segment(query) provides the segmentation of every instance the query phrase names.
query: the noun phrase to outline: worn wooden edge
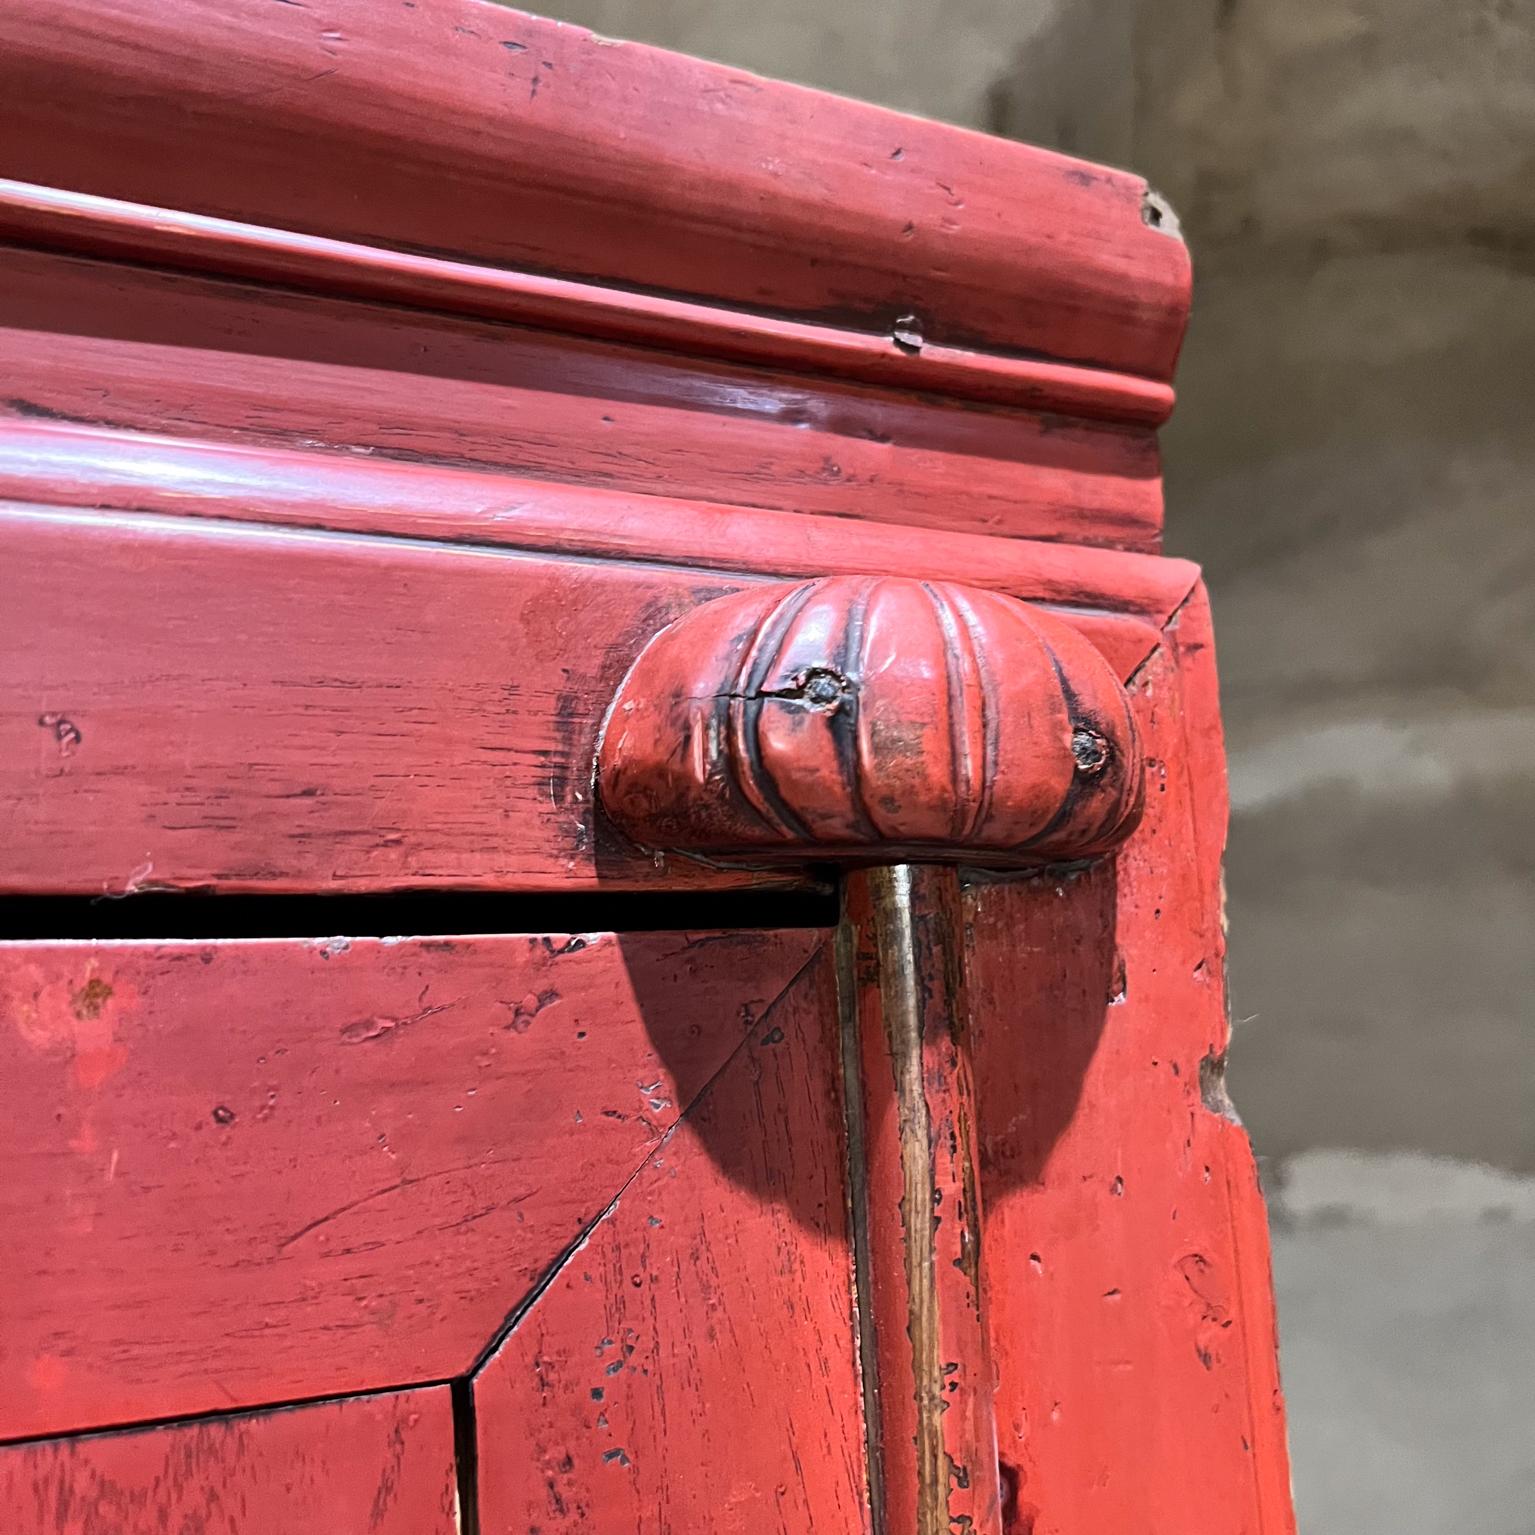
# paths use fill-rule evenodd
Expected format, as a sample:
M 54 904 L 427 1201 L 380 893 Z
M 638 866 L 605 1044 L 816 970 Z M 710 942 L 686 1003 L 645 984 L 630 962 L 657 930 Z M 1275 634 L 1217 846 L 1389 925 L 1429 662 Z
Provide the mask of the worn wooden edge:
M 1160 380 L 1033 357 L 978 351 L 772 317 L 666 297 L 274 228 L 0 179 L 0 239 L 27 247 L 266 282 L 313 293 L 366 299 L 520 324 L 942 395 L 1092 418 L 1155 425 L 1166 421 L 1175 400 L 1171 385 Z
M 1174 645 L 1180 665 L 1189 733 L 1197 732 L 1201 785 L 1199 794 L 1193 797 L 1194 853 L 1206 882 L 1212 887 L 1220 887 L 1230 814 L 1229 784 L 1210 594 L 1202 576 L 1197 576 L 1189 591 L 1163 623 L 1163 642 Z
M 1189 306 L 1189 257 L 1138 177 L 1036 149 L 537 18 L 478 0 L 321 0 L 305 5 L 227 6 L 179 0 L 124 11 L 118 0 L 82 0 L 63 12 L 41 0 L 13 0 L 0 17 L 0 114 L 11 175 L 29 182 L 340 239 L 512 266 L 890 334 L 904 320 L 934 344 L 1033 353 L 1168 380 Z
M 143 1535 L 153 1531 L 203 1532 L 251 1529 L 291 1535 L 331 1535 L 340 1529 L 373 1535 L 461 1535 L 465 1529 L 452 1397 L 447 1387 L 434 1385 L 413 1389 L 379 1391 L 295 1406 L 286 1405 L 0 1446 L 0 1522 L 10 1535 Z
M 1246 1299 L 1238 1337 L 1253 1388 L 1248 1417 L 1254 1464 L 1254 1486 L 1264 1530 L 1293 1535 L 1295 1524 L 1279 1359 L 1269 1225 L 1256 1155 L 1226 1088 L 1227 1055 L 1231 1038 L 1230 1003 L 1225 976 L 1227 946 L 1224 865 L 1230 817 L 1229 783 L 1211 601 L 1206 583 L 1199 578 L 1164 626 L 1164 639 L 1175 657 L 1183 693 L 1187 770 L 1198 789 L 1189 795 L 1194 844 L 1192 852 L 1203 887 L 1219 893 L 1220 905 L 1211 927 L 1223 1001 L 1220 1025 L 1200 1066 L 1200 1094 L 1204 1109 L 1214 1116 L 1231 1153 L 1223 1172 L 1238 1293 Z
M 986 891 L 973 888 L 967 911 L 978 936 L 974 959 L 1002 937 L 1014 945 L 1013 980 L 1034 969 L 1016 957 L 1042 955 L 1071 980 L 1023 994 L 969 971 L 972 986 L 990 994 L 981 1027 L 995 1043 L 981 1058 L 982 1097 L 997 1067 L 1030 1061 L 1059 1081 L 1059 1124 L 1048 1101 L 1000 1099 L 989 1107 L 992 1165 L 987 1192 L 990 1259 L 996 1320 L 1005 1474 L 1011 1486 L 1010 1529 L 1119 1527 L 1128 1509 L 1160 1519 L 1169 1527 L 1226 1528 L 1240 1513 L 1247 1529 L 1293 1535 L 1265 1213 L 1253 1153 L 1223 1087 L 1228 1023 L 1221 869 L 1227 816 L 1226 774 L 1207 596 L 1197 581 L 1165 624 L 1158 650 L 1132 684 L 1147 726 L 1146 745 L 1160 782 L 1145 824 L 1114 861 L 1017 883 L 1035 888 L 1034 918 L 1018 910 L 986 923 Z M 1175 1266 L 1168 1295 L 1155 1297 L 1164 1271 L 1132 1215 L 1140 1190 L 1112 1176 L 1131 1156 L 1159 1155 L 1192 1192 L 1188 1202 L 1174 1194 L 1165 1253 L 1225 1267 L 1217 1284 L 1201 1292 Z M 1179 1352 L 1193 1343 L 1194 1381 L 1211 1381 L 1210 1336 L 1223 1340 L 1239 1376 L 1216 1406 L 1186 1396 L 1170 1358 L 1148 1370 L 1127 1348 L 1118 1311 L 1121 1301 L 1141 1307 L 1142 1327 L 1171 1328 Z M 1115 1050 L 1114 1077 L 1132 1097 L 1134 1113 L 1092 1114 L 1109 1086 L 1074 1075 Z M 1097 1141 L 1049 1178 L 1058 1146 L 1084 1113 L 1097 1120 Z M 1105 904 L 1098 944 L 1086 941 L 1071 885 Z M 1052 1016 L 1025 1050 L 1016 1049 L 1009 1026 L 1042 1005 Z M 1142 1402 L 1091 1388 L 1118 1374 L 1140 1368 Z M 1158 1087 L 1140 1095 L 1145 1043 Z M 1171 822 L 1157 823 L 1163 789 L 1180 807 Z M 1160 1438 L 1170 1452 L 1149 1462 L 1136 1448 Z M 1155 1036 L 1129 1010 L 1151 1006 Z M 1033 924 L 1054 905 L 1060 914 L 1053 928 Z M 1044 1160 L 1018 1160 L 1031 1140 Z M 1007 1213 L 1011 1196 L 1039 1201 Z M 1084 1334 L 1097 1340 L 1089 1351 L 1071 1347 Z M 1133 1027 L 1139 1044 L 1114 1041 Z M 1088 1017 L 1102 1013 L 1102 1038 Z
M 1294 1535 L 1295 1523 L 1272 1273 L 1270 1232 L 1257 1157 L 1226 1088 L 1227 1054 L 1231 1039 L 1230 1000 L 1226 977 L 1227 937 L 1224 864 L 1230 820 L 1229 779 L 1210 593 L 1200 577 L 1164 625 L 1164 639 L 1177 669 L 1182 697 L 1183 771 L 1188 775 L 1193 858 L 1202 888 L 1219 896 L 1210 926 L 1222 1003 L 1208 1053 L 1199 1062 L 1199 1090 L 1203 1109 L 1214 1118 L 1229 1154 L 1222 1173 L 1237 1291 L 1244 1301 L 1237 1338 L 1252 1389 L 1246 1407 L 1253 1466 L 1253 1489 L 1263 1531 Z
M 770 509 L 1158 552 L 1164 511 L 1155 428 L 990 405 L 479 319 L 0 243 L 0 350 L 7 367 L 0 413 L 28 420 L 351 453 L 504 472 L 530 477 Z
M 853 534 L 846 519 L 817 514 L 760 510 L 525 479 L 505 474 L 328 452 L 253 447 L 0 418 L 0 498 L 11 512 L 30 506 L 185 517 L 324 529 L 563 555 L 679 565 L 768 577 L 906 574 L 971 583 L 1059 609 L 1102 648 L 1124 679 L 1142 663 L 1197 579 L 1197 567 L 1187 561 L 1116 550 L 872 523 L 863 537 Z

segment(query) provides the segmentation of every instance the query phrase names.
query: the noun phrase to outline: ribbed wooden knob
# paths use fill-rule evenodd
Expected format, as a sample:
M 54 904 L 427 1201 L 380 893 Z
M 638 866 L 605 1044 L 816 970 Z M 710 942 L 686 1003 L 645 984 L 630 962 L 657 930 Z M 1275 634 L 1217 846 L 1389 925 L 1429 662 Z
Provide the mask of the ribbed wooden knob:
M 704 604 L 657 635 L 620 686 L 599 747 L 598 778 L 603 806 L 616 825 L 645 846 L 728 860 L 877 862 L 933 860 L 1006 867 L 1088 857 L 1110 849 L 1133 830 L 1142 804 L 1143 766 L 1126 694 L 1102 655 L 1065 622 L 1006 595 L 954 584 L 901 578 L 834 577 L 755 588 Z

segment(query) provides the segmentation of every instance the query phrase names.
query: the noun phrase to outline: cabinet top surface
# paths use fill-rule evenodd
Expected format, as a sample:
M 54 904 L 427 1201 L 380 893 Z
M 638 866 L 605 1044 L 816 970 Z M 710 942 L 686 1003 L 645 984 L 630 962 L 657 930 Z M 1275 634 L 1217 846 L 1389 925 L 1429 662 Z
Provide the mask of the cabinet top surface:
M 510 269 L 882 339 L 897 357 L 939 347 L 1058 363 L 1167 384 L 1188 308 L 1188 253 L 1136 176 L 590 32 L 476 0 L 320 0 L 304 6 L 180 0 L 125 11 L 111 0 L 85 0 L 62 11 L 39 0 L 13 0 L 0 23 L 0 114 L 8 146 L 7 173 L 18 182 L 494 269 Z

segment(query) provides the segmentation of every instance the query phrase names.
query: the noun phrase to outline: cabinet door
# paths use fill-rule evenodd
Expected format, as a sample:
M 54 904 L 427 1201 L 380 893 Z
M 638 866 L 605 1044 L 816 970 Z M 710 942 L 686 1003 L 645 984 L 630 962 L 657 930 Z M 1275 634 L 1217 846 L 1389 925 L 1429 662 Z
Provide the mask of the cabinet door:
M 1 1435 L 35 1442 L 0 1450 L 7 1530 L 156 1530 L 227 1508 L 237 1530 L 447 1529 L 452 1495 L 479 1505 L 480 1528 L 748 1529 L 768 1506 L 792 1529 L 860 1527 L 864 1471 L 831 958 L 825 933 L 811 930 L 443 939 L 19 943 L 3 947 L 4 1227 L 10 1232 Z

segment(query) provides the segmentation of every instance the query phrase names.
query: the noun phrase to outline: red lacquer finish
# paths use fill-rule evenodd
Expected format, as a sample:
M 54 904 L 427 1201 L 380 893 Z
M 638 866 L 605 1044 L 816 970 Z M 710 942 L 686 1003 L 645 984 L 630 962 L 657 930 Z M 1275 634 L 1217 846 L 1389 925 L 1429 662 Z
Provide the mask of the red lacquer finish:
M 9 1256 L 0 1349 L 0 1439 L 358 1391 L 390 1381 L 442 1380 L 469 1370 L 566 1247 L 604 1210 L 752 1029 L 774 1029 L 773 1006 L 823 940 L 816 932 L 624 935 L 229 943 L 13 944 L 0 949 L 0 1075 L 8 1111 L 0 1120 L 0 1226 L 26 1235 Z
M 761 882 L 775 875 L 724 871 L 639 850 L 596 814 L 593 766 L 600 729 L 624 674 L 659 628 L 734 589 L 767 586 L 753 577 L 649 563 L 605 562 L 194 520 L 0 507 L 0 641 L 12 663 L 0 679 L 0 803 L 9 807 L 0 889 L 88 893 L 211 886 L 227 890 L 375 890 L 425 886 L 554 889 Z M 1086 613 L 1088 632 L 1109 643 L 1122 671 L 1140 662 L 1149 629 Z M 1158 562 L 1091 552 L 1084 559 L 1139 571 Z M 1144 601 L 1166 600 L 1167 582 L 1148 581 Z M 167 487 L 181 483 L 169 460 L 161 468 Z
M 1208 618 L 1202 592 L 1182 611 L 1132 689 L 1152 766 L 1145 822 L 1116 860 L 1088 871 L 976 886 L 967 901 L 987 1229 L 982 1261 L 998 1368 L 997 1413 L 1001 1459 L 1013 1491 L 1012 1530 L 1058 1535 L 1117 1530 L 1286 1535 L 1293 1531 L 1262 1198 L 1249 1147 L 1222 1085 L 1227 1035 L 1219 863 L 1225 834 L 1225 787 Z
M 1160 425 L 1186 312 L 1188 259 L 1162 206 L 1135 177 L 464 0 L 164 0 L 13 1 L 0 27 L 0 1227 L 11 1237 L 0 1304 L 0 1531 L 5 1535 L 841 1535 L 1292 1535 L 1260 1191 L 1225 1094 L 1219 861 L 1225 813 L 1207 615 L 1193 566 L 1161 557 Z
M 442 1387 L 356 1398 L 277 1412 L 238 1415 L 149 1430 L 0 1447 L 0 1526 L 10 1535 L 196 1535 L 231 1532 L 253 1535 L 462 1535 L 449 1392 Z
M 942 398 L 563 335 L 482 320 L 0 248 L 0 345 L 7 355 L 3 415 L 507 472 L 520 478 L 784 511 L 1155 549 L 1161 525 L 1162 493 L 1156 441 L 1150 428 Z
M 738 585 L 738 579 L 659 566 L 574 561 L 179 518 L 43 512 L 0 508 L 0 643 L 10 663 L 0 681 L 0 795 L 8 820 L 0 889 L 98 895 L 159 888 L 327 892 L 418 887 L 560 889 L 722 882 L 694 862 L 677 872 L 628 850 L 593 817 L 591 767 L 599 726 L 615 686 L 656 625 Z
M 825 951 L 771 1013 L 759 1019 L 689 1113 L 629 1182 L 474 1382 L 483 1535 L 579 1535 L 608 1530 L 647 1535 L 743 1535 L 762 1530 L 863 1534 L 869 1530 L 854 1325 L 853 1275 L 845 1212 L 843 1115 L 836 1087 L 837 1029 L 830 953 Z
M 357 453 L 302 451 L 68 425 L 0 412 L 0 494 L 16 502 L 266 523 L 536 551 L 793 576 L 828 574 L 898 575 L 981 586 L 1054 607 L 1098 644 L 1122 678 L 1128 677 L 1158 643 L 1158 631 L 1188 595 L 1198 572 L 1190 562 L 1057 542 L 997 538 L 940 527 L 891 526 L 851 531 L 844 516 L 779 511 L 585 485 L 571 485 L 475 468 L 405 462 Z M 941 507 L 947 524 L 952 501 Z
M 831 579 L 759 589 L 703 605 L 662 632 L 644 651 L 617 694 L 599 751 L 599 796 L 615 822 L 643 845 L 716 857 L 770 860 L 825 858 L 880 864 L 911 857 L 1002 866 L 1100 854 L 1129 835 L 1141 810 L 1143 765 L 1124 692 L 1101 654 L 1060 620 L 989 591 L 909 578 Z
M 473 0 L 320 0 L 304 5 L 173 2 L 123 13 L 113 0 L 80 0 L 64 13 L 40 0 L 11 0 L 0 28 L 0 92 L 8 131 L 7 175 L 38 184 L 382 246 L 420 249 L 804 318 L 838 319 L 886 336 L 908 315 L 935 341 L 1033 353 L 1167 379 L 1183 332 L 1189 277 L 1185 247 L 1162 231 L 1138 177 L 613 39 Z
M 437 310 L 536 325 L 816 373 L 1084 416 L 1159 424 L 1172 409 L 1172 387 L 1156 379 L 1035 357 L 980 352 L 753 314 L 645 293 L 621 292 L 588 283 L 309 235 L 0 179 L 0 231 L 18 243 L 141 261 L 147 256 L 170 269 L 236 275 L 319 293 L 406 302 Z

